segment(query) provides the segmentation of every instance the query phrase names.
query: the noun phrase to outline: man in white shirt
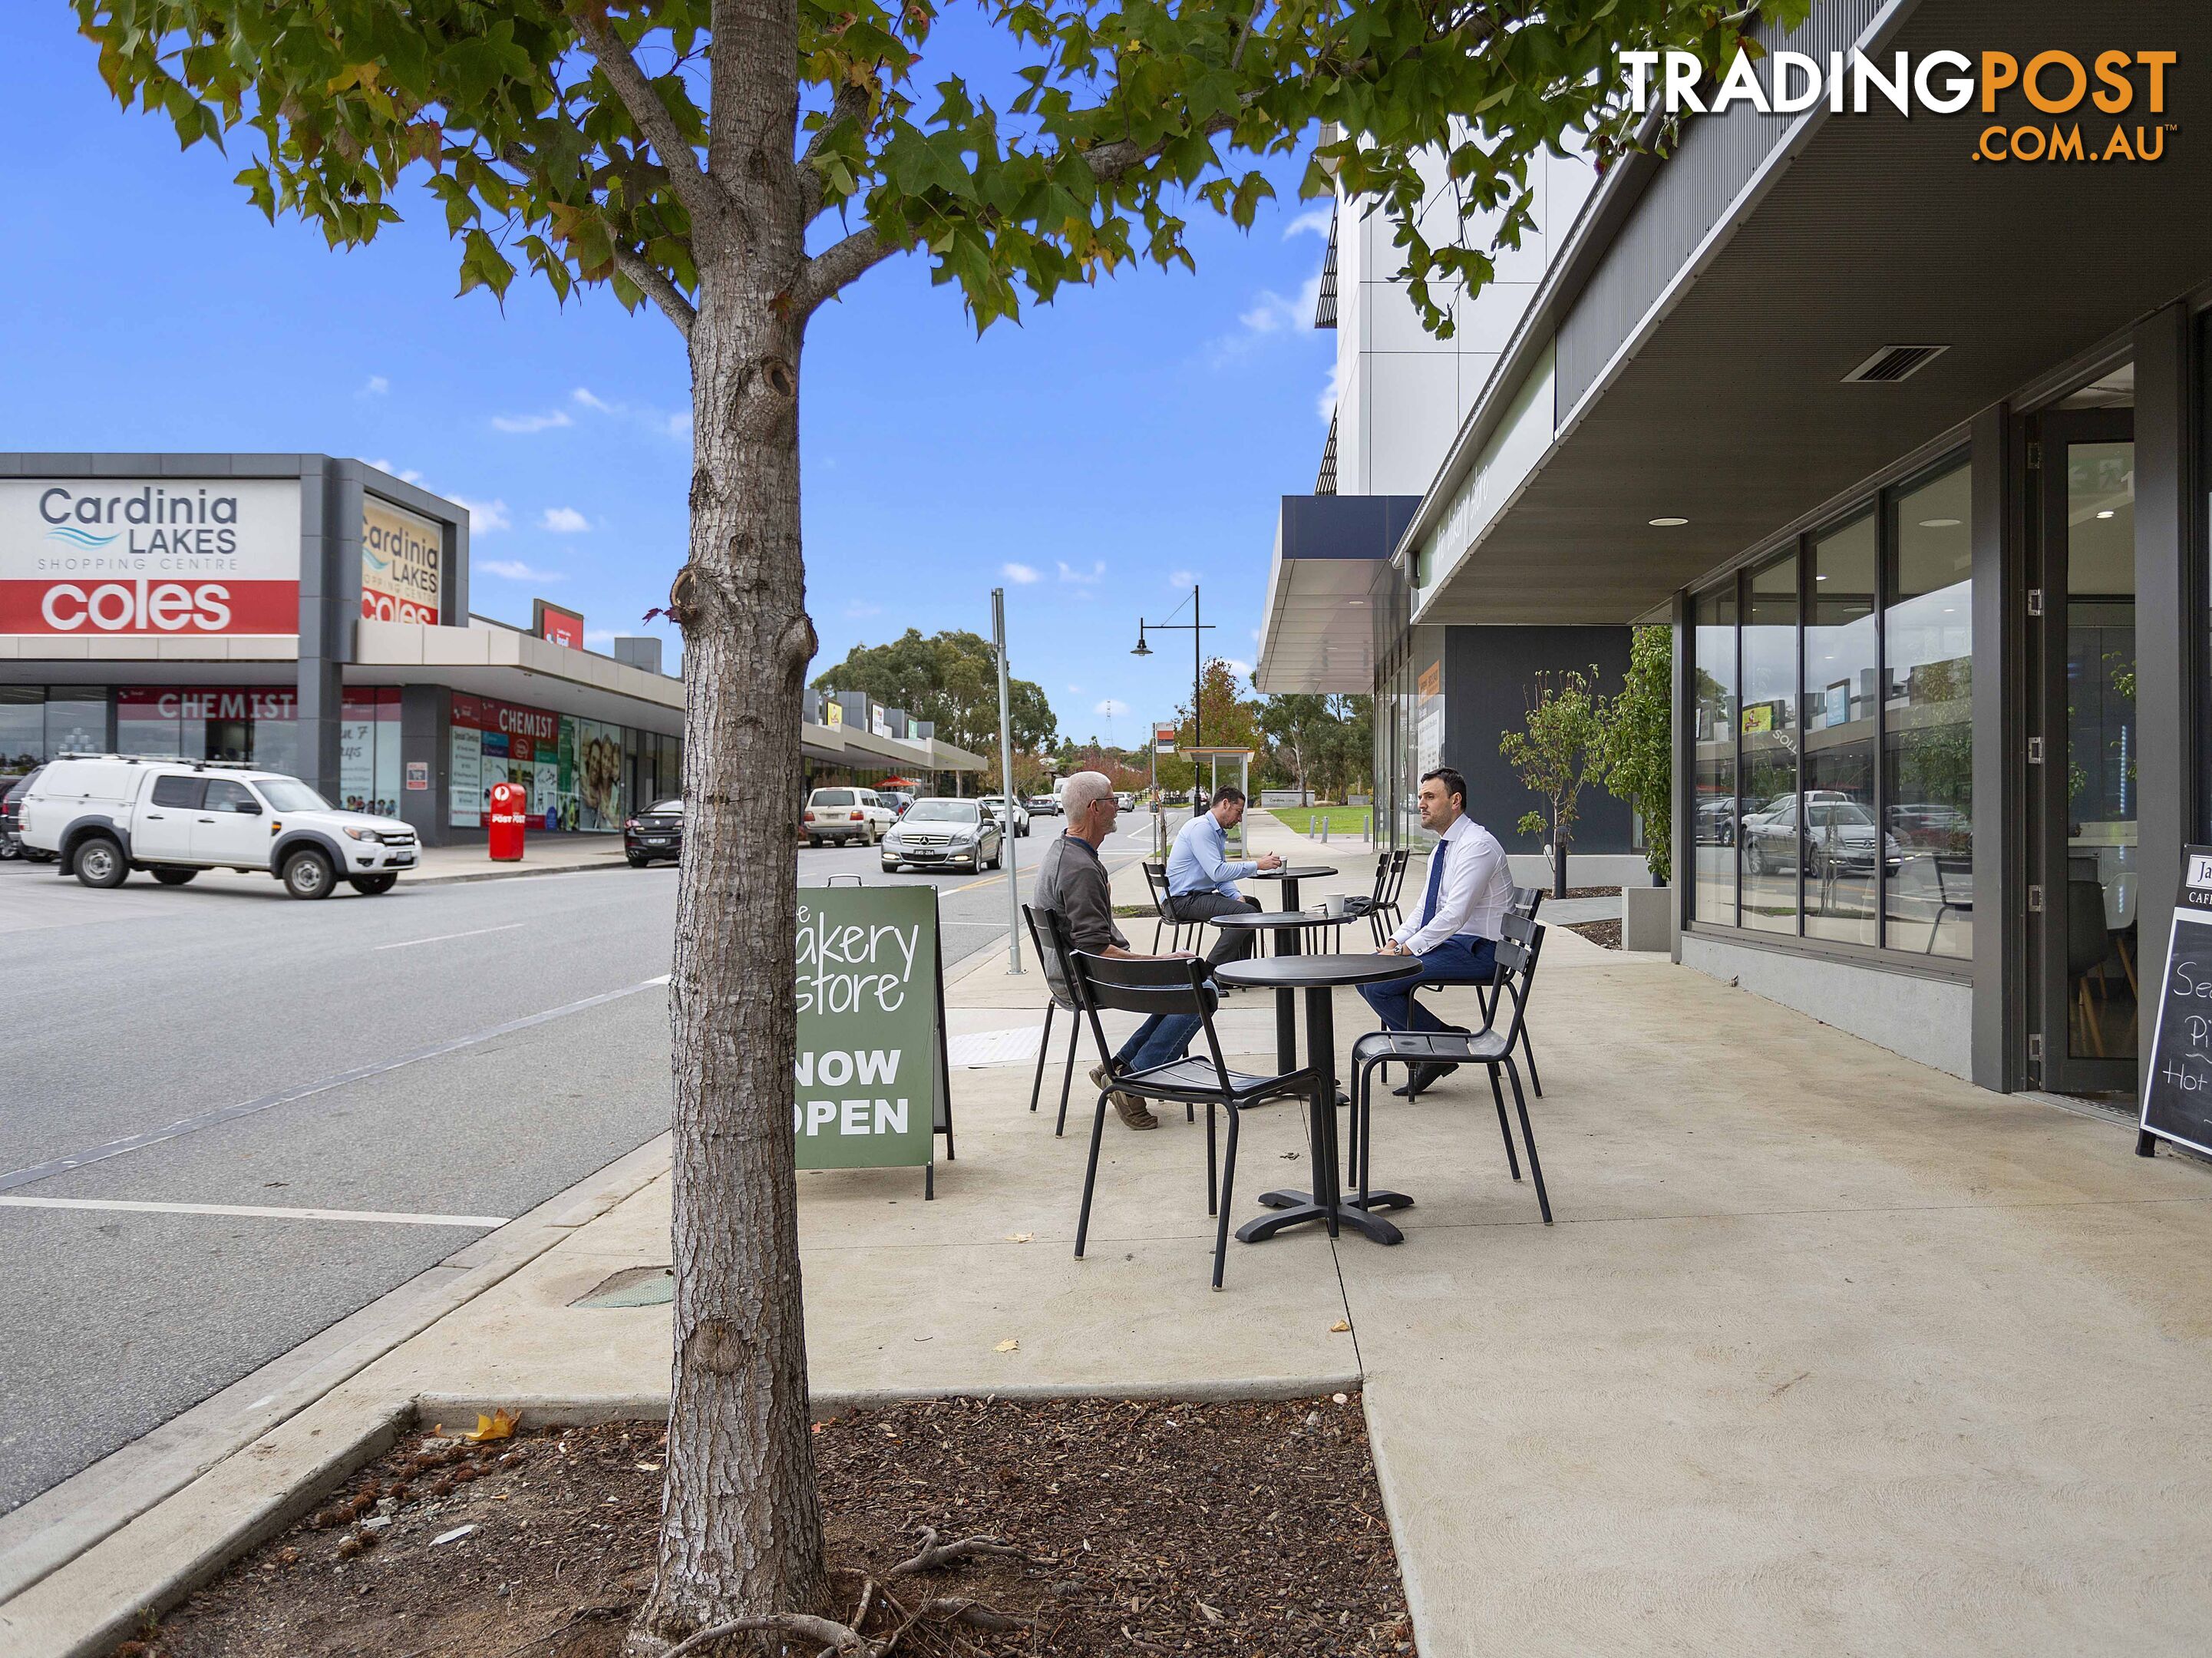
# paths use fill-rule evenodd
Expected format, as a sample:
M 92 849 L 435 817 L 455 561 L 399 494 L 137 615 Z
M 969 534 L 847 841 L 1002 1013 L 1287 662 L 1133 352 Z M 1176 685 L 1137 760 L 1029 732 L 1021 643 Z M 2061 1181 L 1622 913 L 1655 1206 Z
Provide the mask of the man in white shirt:
M 1358 987 L 1361 993 L 1388 1029 L 1449 1030 L 1413 995 L 1417 985 L 1441 983 L 1490 983 L 1495 974 L 1495 950 L 1511 899 L 1512 884 L 1506 854 L 1490 832 L 1465 814 L 1466 785 L 1462 774 L 1446 767 L 1424 774 L 1418 799 L 1422 825 L 1441 837 L 1432 851 L 1425 894 L 1413 917 L 1400 926 L 1381 953 L 1418 956 L 1424 969 L 1419 977 Z M 1455 1066 L 1419 1065 L 1398 1092 L 1411 1096 Z
M 1226 914 L 1256 912 L 1261 906 L 1240 893 L 1236 881 L 1281 867 L 1281 856 L 1269 852 L 1255 860 L 1229 860 L 1226 855 L 1226 835 L 1243 817 L 1247 797 L 1234 785 L 1224 785 L 1214 793 L 1210 811 L 1194 815 L 1176 834 L 1165 869 L 1170 907 L 1178 920 L 1200 923 Z M 1248 929 L 1218 929 L 1218 941 L 1206 957 L 1212 966 L 1250 955 L 1255 936 Z

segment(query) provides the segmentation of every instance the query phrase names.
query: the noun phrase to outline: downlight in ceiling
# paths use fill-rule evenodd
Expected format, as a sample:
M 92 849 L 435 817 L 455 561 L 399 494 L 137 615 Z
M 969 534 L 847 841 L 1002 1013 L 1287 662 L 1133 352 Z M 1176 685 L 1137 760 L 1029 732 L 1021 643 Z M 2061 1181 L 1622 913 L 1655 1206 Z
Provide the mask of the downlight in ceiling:
M 1949 348 L 1944 344 L 1891 344 L 1881 347 L 1842 378 L 1847 383 L 1893 383 L 1906 379 Z

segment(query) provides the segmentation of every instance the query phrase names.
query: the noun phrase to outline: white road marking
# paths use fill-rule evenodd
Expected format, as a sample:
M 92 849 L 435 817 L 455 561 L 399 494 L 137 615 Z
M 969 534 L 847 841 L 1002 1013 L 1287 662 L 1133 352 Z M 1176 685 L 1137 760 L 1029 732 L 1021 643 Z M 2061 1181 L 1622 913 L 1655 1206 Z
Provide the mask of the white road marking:
M 374 947 L 377 950 L 384 950 L 498 932 L 524 927 L 527 923 L 514 923 L 427 938 L 394 943 Z
M 179 1214 L 255 1218 L 349 1222 L 421 1226 L 460 1227 L 488 1230 L 507 1224 L 507 1217 L 450 1215 L 391 1212 L 362 1212 L 323 1209 L 53 1198 L 0 1195 L 0 1207 L 38 1209 Z

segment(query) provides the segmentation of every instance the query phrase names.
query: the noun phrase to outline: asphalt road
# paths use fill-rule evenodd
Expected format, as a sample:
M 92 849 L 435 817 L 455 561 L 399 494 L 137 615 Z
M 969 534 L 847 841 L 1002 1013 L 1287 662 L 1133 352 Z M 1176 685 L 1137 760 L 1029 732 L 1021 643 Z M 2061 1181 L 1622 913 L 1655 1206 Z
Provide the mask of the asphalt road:
M 0 966 L 8 1038 L 0 1057 L 0 1514 L 16 1507 L 664 1131 L 670 1114 L 666 999 L 676 883 L 671 865 L 409 888 L 303 904 L 264 878 L 205 875 L 185 889 L 162 889 L 140 876 L 114 891 L 88 890 L 44 865 L 0 863 Z M 822 847 L 797 853 L 802 885 L 848 872 L 867 883 L 939 886 L 947 966 L 1005 943 L 1004 876 L 885 876 L 873 849 Z M 1016 847 L 1024 888 L 1058 821 L 1042 817 Z M 209 1206 L 218 1212 L 33 1206 L 51 1199 Z M 1116 863 L 1147 845 L 1150 819 L 1137 816 L 1108 851 Z M 313 1217 L 240 1217 L 223 1206 L 337 1212 Z

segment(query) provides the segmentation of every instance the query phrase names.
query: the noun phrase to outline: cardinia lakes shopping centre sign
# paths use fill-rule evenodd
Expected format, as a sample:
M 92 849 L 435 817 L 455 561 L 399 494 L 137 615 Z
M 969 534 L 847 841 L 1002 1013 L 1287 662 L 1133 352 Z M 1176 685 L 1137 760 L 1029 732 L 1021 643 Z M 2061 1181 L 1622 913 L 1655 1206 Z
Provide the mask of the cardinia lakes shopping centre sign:
M 76 635 L 291 635 L 297 632 L 301 524 L 297 480 L 0 479 L 0 634 Z
M 1829 52 L 1824 59 L 1791 51 L 1736 54 L 1717 81 L 1694 53 L 1637 50 L 1619 55 L 1630 102 L 1639 114 L 1660 105 L 1669 116 L 1723 112 L 1741 103 L 1764 113 L 1796 114 L 1823 104 L 1832 115 L 1863 115 L 1887 110 L 1902 115 L 1997 117 L 1977 127 L 1971 157 L 1985 161 L 2157 161 L 2176 125 L 2164 118 L 2179 53 L 2172 50 L 2116 48 L 2084 55 L 2057 49 L 2021 55 L 2002 51 L 1896 52 L 1885 64 L 1857 50 Z

